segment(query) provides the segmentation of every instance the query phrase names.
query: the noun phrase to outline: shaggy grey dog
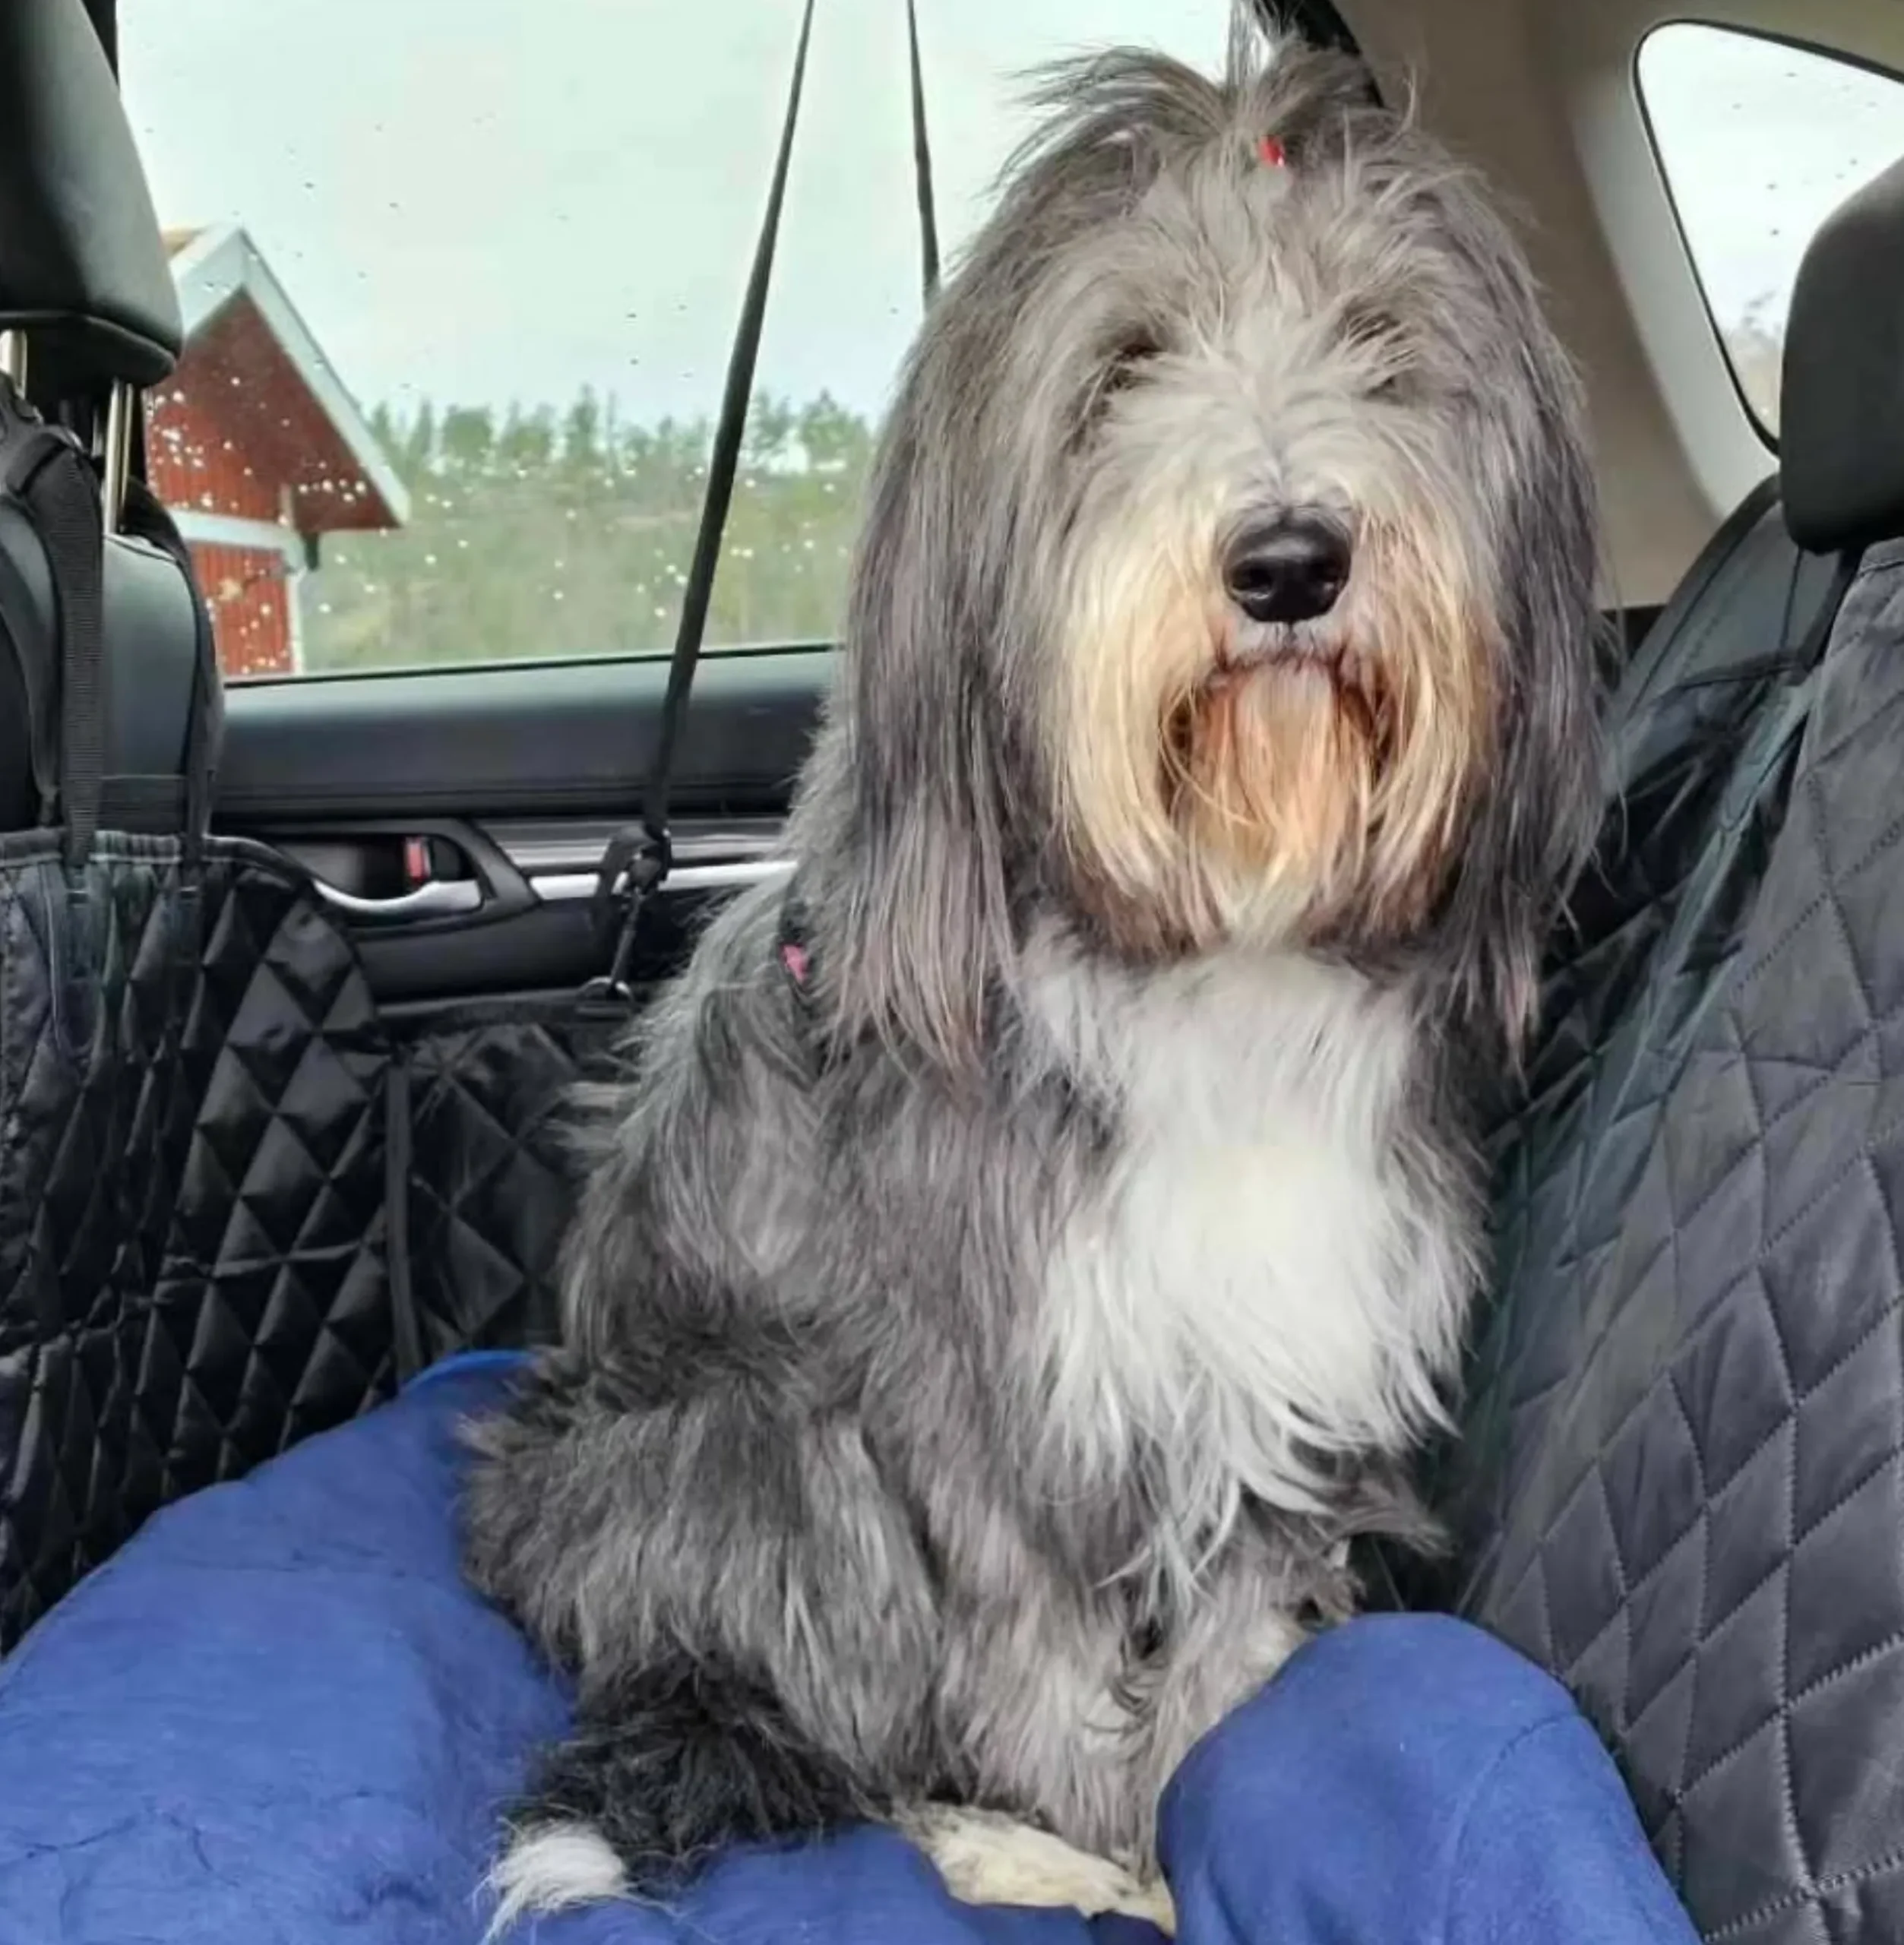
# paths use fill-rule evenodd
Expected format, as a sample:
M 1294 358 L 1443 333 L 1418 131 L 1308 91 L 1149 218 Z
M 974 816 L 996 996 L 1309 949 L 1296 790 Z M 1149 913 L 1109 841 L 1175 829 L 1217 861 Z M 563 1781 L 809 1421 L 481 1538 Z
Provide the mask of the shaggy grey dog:
M 504 1412 L 476 1429 L 467 1554 L 474 1579 L 579 1678 L 573 1737 L 547 1754 L 497 1873 L 501 1917 L 621 1893 L 669 1896 L 716 1847 L 886 1818 L 919 1835 L 963 1896 L 1155 1909 L 1153 1820 L 1161 1788 L 1192 1742 L 1271 1675 L 1308 1630 L 1352 1610 L 1353 1535 L 1425 1536 L 1405 1462 L 1442 1414 L 1478 1270 L 1479 1184 L 1465 1130 L 1473 1081 L 1504 1073 L 1529 1017 L 1542 930 L 1583 847 L 1596 773 L 1595 517 L 1576 388 L 1517 246 L 1474 182 L 1337 56 L 1241 41 L 1220 83 L 1148 52 L 1114 52 L 1057 74 L 1045 124 L 923 328 L 882 439 L 856 571 L 842 676 L 789 826 L 796 874 L 728 906 L 640 1028 L 633 1078 L 599 1102 L 599 1148 L 568 1257 L 565 1333 Z

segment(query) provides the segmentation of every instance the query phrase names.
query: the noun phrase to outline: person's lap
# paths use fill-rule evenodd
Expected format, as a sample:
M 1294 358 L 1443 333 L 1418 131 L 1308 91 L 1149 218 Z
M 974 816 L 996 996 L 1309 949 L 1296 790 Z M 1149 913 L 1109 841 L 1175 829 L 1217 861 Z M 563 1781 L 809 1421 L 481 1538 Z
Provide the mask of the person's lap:
M 506 1374 L 479 1362 L 430 1374 L 397 1403 L 301 1447 L 242 1482 L 198 1495 L 166 1512 L 35 1630 L 0 1671 L 0 1945 L 475 1945 L 490 1915 L 481 1880 L 534 1746 L 562 1726 L 568 1699 L 514 1630 L 463 1585 L 455 1555 L 456 1421 L 495 1397 Z M 1270 1688 L 1194 1751 L 1165 1801 L 1160 1838 L 1187 1945 L 1397 1945 L 1410 1938 L 1569 1945 L 1687 1944 L 1694 1935 L 1653 1864 L 1610 1762 L 1557 1685 L 1460 1623 L 1418 1616 L 1357 1621 L 1305 1649 Z M 1158 1935 L 1128 1920 L 960 1906 L 919 1855 L 890 1831 L 862 1829 L 810 1849 L 736 1855 L 713 1868 L 677 1918 L 620 1904 L 544 1919 L 532 1934 L 543 1945 L 1145 1945 Z

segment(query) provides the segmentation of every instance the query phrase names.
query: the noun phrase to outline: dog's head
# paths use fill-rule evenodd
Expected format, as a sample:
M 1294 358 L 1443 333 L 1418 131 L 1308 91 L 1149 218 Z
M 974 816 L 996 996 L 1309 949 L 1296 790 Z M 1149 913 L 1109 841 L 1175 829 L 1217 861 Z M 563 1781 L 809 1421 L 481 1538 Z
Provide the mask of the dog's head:
M 887 430 L 856 579 L 848 699 L 868 851 L 901 876 L 884 890 L 885 958 L 912 1031 L 967 1019 L 1030 887 L 1131 955 L 1180 954 L 1247 942 L 1416 954 L 1441 969 L 1451 1004 L 1519 1032 L 1531 1006 L 1539 928 L 1583 843 L 1593 780 L 1595 515 L 1577 387 L 1516 244 L 1470 176 L 1369 93 L 1354 64 L 1299 47 L 1239 49 L 1220 84 L 1153 55 L 1119 52 L 1058 71 L 1041 90 L 1049 119 L 1015 162 L 999 206 L 928 318 Z

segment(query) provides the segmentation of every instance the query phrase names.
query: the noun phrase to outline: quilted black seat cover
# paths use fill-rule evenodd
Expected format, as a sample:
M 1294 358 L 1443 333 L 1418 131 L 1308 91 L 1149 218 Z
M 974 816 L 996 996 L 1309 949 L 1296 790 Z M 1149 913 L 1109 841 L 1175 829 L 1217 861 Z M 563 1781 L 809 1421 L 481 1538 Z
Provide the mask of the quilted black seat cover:
M 1501 1142 L 1501 1301 L 1474 1387 L 1465 1610 L 1562 1675 L 1618 1751 L 1647 1826 L 1706 1937 L 1770 1945 L 1904 1938 L 1904 551 L 1889 545 L 1868 557 L 1820 665 L 1789 654 L 1713 664 L 1696 641 L 1655 682 L 1621 735 L 1631 800 L 1580 908 L 1580 937 L 1556 978 L 1532 1102 Z
M 515 1345 L 552 1339 L 558 1332 L 558 1276 L 561 1243 L 579 1188 L 582 1162 L 572 1132 L 570 1092 L 580 1081 L 609 1078 L 618 1068 L 614 1051 L 627 1030 L 625 1010 L 590 1007 L 565 994 L 540 1002 L 520 1000 L 451 1007 L 399 1030 L 410 1153 L 401 1219 L 408 1226 L 398 1274 L 408 1280 L 401 1311 L 415 1319 L 416 1342 L 406 1355 L 420 1364 L 470 1346 Z
M 384 1113 L 389 1050 L 355 954 L 301 881 L 261 849 L 213 840 L 195 872 L 172 839 L 104 837 L 83 874 L 68 878 L 52 833 L 0 839 L 0 1646 L 166 1500 L 246 1468 L 312 1431 L 350 1416 L 391 1383 L 393 1333 L 385 1247 Z

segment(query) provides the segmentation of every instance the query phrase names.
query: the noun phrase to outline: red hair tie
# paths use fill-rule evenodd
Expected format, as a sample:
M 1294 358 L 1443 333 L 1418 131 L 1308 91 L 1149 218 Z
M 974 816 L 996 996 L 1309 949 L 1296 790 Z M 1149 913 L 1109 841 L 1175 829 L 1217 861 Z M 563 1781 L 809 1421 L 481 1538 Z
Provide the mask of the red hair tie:
M 1273 135 L 1265 135 L 1257 142 L 1256 152 L 1260 160 L 1266 166 L 1277 168 L 1286 166 L 1287 153 L 1284 144 Z

